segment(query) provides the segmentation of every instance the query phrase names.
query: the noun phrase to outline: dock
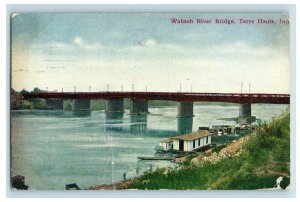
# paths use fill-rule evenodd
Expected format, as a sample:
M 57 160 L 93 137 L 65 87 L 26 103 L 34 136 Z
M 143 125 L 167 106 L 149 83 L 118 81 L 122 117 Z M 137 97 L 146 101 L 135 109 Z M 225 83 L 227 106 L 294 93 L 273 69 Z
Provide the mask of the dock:
M 176 158 L 174 157 L 137 157 L 138 159 L 143 160 L 172 160 Z

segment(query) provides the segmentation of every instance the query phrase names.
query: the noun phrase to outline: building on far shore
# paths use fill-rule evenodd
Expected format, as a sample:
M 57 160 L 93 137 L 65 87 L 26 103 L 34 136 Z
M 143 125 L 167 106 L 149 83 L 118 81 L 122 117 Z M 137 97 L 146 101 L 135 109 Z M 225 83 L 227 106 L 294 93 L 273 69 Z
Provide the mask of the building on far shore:
M 212 134 L 207 130 L 201 130 L 199 131 L 183 135 L 172 137 L 166 140 L 163 140 L 159 142 L 159 146 L 160 146 L 165 150 L 188 151 L 192 151 L 211 144 L 211 138 Z

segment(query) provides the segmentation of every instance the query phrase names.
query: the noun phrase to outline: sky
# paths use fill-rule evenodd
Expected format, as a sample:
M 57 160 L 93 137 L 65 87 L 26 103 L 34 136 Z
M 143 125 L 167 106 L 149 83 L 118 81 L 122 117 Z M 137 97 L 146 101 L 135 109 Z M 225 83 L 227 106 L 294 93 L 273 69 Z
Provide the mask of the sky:
M 181 87 L 181 92 L 201 92 L 232 93 L 249 92 L 249 83 L 251 93 L 290 93 L 290 34 L 289 25 L 278 23 L 280 19 L 289 19 L 288 14 L 283 13 L 120 13 L 14 13 L 11 20 L 11 46 L 12 88 L 19 90 L 31 90 L 35 87 L 45 90 L 74 91 L 74 85 L 77 91 L 132 91 L 179 92 Z M 174 24 L 170 22 L 174 19 L 203 19 L 212 20 L 213 24 Z M 239 24 L 239 19 L 274 19 L 277 24 Z M 233 19 L 236 24 L 215 24 L 215 19 Z

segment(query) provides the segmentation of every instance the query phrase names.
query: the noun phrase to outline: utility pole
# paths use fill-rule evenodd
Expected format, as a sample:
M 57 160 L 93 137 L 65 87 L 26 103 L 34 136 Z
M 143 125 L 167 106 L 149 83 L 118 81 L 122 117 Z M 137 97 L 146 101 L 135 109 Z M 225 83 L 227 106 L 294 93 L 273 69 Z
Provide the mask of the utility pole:
M 192 84 L 191 86 L 191 94 L 193 90 L 192 88 Z
M 91 92 L 91 86 L 89 86 L 89 92 Z
M 76 86 L 74 86 L 74 92 L 76 92 Z
M 241 95 L 243 91 L 243 81 L 241 84 Z
M 179 92 L 181 92 L 182 86 L 181 82 L 180 84 L 180 88 Z
M 107 93 L 109 90 L 109 83 L 107 86 Z
M 121 85 L 121 92 L 123 92 L 123 85 Z
M 250 95 L 250 90 L 251 84 L 249 82 L 249 93 Z
M 147 91 L 147 84 L 146 86 L 146 93 Z
M 134 92 L 134 84 L 132 84 L 132 92 Z
M 63 93 L 63 89 L 62 87 L 62 91 Z

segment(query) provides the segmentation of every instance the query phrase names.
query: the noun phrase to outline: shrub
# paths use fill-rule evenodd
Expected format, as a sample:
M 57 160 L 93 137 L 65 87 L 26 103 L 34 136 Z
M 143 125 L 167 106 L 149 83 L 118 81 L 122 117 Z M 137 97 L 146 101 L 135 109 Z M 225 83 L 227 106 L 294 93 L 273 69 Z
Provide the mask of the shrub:
M 280 183 L 280 187 L 283 189 L 287 189 L 286 188 L 290 183 L 290 178 L 288 177 L 283 177 L 283 179 Z
M 226 144 L 220 144 L 222 145 L 217 145 L 217 146 L 212 148 L 212 152 L 214 152 L 218 153 L 224 148 L 228 145 Z

